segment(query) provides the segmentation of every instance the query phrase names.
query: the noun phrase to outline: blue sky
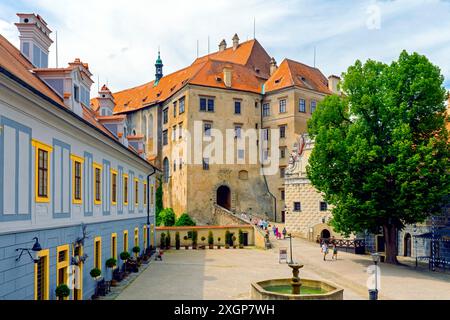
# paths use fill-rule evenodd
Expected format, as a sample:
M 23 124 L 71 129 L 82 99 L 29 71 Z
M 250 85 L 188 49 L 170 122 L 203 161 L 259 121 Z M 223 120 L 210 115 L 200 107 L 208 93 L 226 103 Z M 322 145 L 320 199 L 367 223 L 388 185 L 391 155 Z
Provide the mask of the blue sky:
M 364 0 L 360 1 L 290 0 L 212 0 L 168 0 L 162 1 L 130 0 L 126 2 L 121 0 L 1 0 L 0 5 L 0 33 L 18 46 L 18 33 L 13 23 L 17 22 L 16 12 L 38 12 L 47 22 L 50 28 L 58 31 L 60 66 L 77 57 L 88 63 L 96 81 L 99 76 L 101 84 L 106 83 L 115 91 L 145 83 L 154 78 L 154 63 L 159 45 L 164 65 L 164 73 L 168 74 L 189 64 L 195 59 L 198 39 L 200 56 L 208 52 L 208 36 L 211 52 L 217 50 L 218 43 L 224 38 L 230 45 L 233 34 L 237 33 L 242 41 L 253 38 L 253 20 L 256 19 L 256 38 L 279 63 L 285 58 L 297 60 L 310 65 L 314 64 L 314 47 L 316 47 L 316 64 L 326 76 L 333 74 L 339 75 L 358 59 L 365 61 L 369 58 L 386 62 L 396 59 L 403 49 L 424 54 L 435 64 L 439 66 L 446 79 L 446 87 L 450 89 L 450 0 Z M 55 66 L 55 45 L 51 47 L 50 65 Z

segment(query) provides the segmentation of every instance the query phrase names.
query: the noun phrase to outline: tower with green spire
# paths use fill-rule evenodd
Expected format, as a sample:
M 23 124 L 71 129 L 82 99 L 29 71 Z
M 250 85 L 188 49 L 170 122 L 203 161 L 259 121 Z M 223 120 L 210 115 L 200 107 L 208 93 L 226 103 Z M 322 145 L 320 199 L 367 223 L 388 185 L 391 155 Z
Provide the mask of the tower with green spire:
M 155 84 L 156 86 L 159 82 L 159 81 L 163 76 L 163 64 L 160 55 L 160 51 L 158 48 L 158 57 L 155 64 L 156 73 L 155 74 Z

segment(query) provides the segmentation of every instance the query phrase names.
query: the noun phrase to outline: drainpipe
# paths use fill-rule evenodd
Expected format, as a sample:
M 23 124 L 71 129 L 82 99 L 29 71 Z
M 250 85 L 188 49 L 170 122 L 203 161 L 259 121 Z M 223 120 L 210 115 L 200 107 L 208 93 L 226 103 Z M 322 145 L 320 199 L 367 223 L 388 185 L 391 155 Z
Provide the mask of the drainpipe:
M 148 175 L 147 176 L 147 220 L 147 233 L 146 237 L 147 242 L 147 246 L 146 251 L 150 246 L 150 226 L 151 228 L 150 219 L 150 177 L 154 175 L 157 171 L 152 165 L 153 172 Z
M 262 161 L 261 162 L 261 166 L 263 174 L 263 178 L 266 186 L 267 191 L 274 201 L 274 220 L 276 223 L 277 219 L 277 201 L 276 197 L 272 194 L 269 188 L 268 183 L 266 177 L 264 173 L 264 167 Z M 263 98 L 261 98 L 260 115 L 261 128 L 259 129 L 262 130 L 263 128 Z M 264 84 L 262 90 L 263 90 L 262 94 L 264 95 Z M 259 143 L 261 143 L 260 147 L 260 151 L 261 149 L 262 142 Z

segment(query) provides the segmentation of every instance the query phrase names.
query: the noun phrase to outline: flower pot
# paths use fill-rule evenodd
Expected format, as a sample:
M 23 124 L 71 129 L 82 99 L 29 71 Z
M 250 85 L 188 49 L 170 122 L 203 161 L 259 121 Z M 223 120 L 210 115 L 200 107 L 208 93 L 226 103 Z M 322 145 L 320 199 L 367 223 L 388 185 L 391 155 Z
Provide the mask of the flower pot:
M 185 246 L 185 250 L 189 250 L 189 246 Z
M 198 249 L 197 248 L 197 245 L 196 244 L 194 245 L 193 243 L 192 248 L 194 250 Z
M 225 245 L 225 249 L 229 249 L 231 247 L 229 245 Z
M 236 249 L 238 247 L 235 245 L 233 245 L 233 249 Z
M 221 246 L 219 245 L 218 244 L 217 249 L 221 249 Z
M 214 249 L 214 245 L 210 244 L 209 247 L 209 249 Z
M 243 245 L 239 245 L 239 248 L 242 249 L 245 247 Z

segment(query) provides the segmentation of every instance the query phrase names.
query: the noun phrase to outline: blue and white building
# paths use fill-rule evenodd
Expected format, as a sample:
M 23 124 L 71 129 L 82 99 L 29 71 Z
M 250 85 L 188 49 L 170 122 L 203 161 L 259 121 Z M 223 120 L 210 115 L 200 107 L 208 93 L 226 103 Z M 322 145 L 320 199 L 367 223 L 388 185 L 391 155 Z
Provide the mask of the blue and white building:
M 129 145 L 121 132 L 123 126 L 120 121 L 114 121 L 106 127 L 90 107 L 90 88 L 93 83 L 88 65 L 77 59 L 65 68 L 48 68 L 48 54 L 51 43 L 49 27 L 38 14 L 18 14 L 20 21 L 16 24 L 20 34 L 20 51 L 0 35 L 0 299 L 55 299 L 55 288 L 61 283 L 70 283 L 72 264 L 78 263 L 81 283 L 71 290 L 70 299 L 78 300 L 90 298 L 94 292 L 96 282 L 89 275 L 91 269 L 98 268 L 106 278 L 109 271 L 104 264 L 106 260 L 113 257 L 120 261 L 119 254 L 138 246 L 143 249 L 155 244 L 154 217 L 156 168 L 146 161 L 136 148 Z M 28 254 L 35 243 L 40 243 L 41 249 L 33 261 Z

